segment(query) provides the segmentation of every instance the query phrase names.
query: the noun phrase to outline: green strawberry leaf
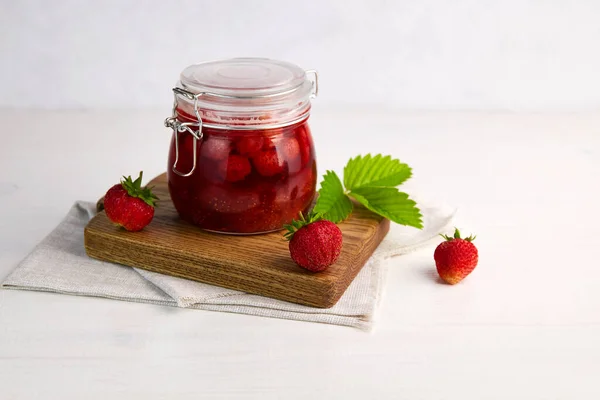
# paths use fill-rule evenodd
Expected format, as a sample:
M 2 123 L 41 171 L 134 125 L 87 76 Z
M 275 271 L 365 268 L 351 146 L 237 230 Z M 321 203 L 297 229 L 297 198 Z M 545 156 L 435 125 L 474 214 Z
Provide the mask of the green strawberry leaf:
M 353 207 L 351 200 L 349 199 L 344 191 L 341 181 L 335 172 L 331 171 L 327 171 L 323 178 L 319 192 L 319 196 L 316 204 L 312 212 L 318 214 L 324 219 L 337 223 L 342 221 L 347 218 L 352 211 Z
M 398 224 L 410 226 L 421 229 L 423 228 L 422 220 L 422 216 L 414 201 L 409 198 L 408 194 L 399 191 L 395 188 L 369 187 L 362 187 L 351 190 L 349 195 L 365 206 L 368 209 Z
M 411 177 L 412 171 L 409 166 L 390 156 L 384 156 L 380 154 L 373 156 L 369 154 L 365 156 L 358 156 L 350 160 L 344 169 L 344 185 L 348 191 L 363 187 L 394 187 L 399 185 Z

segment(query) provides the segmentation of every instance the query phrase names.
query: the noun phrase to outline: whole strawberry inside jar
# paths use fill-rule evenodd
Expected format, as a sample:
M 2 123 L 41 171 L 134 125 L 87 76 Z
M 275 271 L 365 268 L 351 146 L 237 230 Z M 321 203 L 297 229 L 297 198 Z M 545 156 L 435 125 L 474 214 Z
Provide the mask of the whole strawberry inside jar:
M 175 99 L 172 116 L 165 120 L 165 125 L 173 129 L 168 165 L 168 183 L 173 204 L 181 217 L 205 230 L 234 234 L 254 234 L 278 230 L 311 207 L 316 191 L 316 163 L 314 146 L 307 120 L 310 112 L 310 100 L 317 95 L 317 74 L 286 62 L 259 58 L 238 58 L 191 65 L 182 71 L 179 82 L 173 90 Z

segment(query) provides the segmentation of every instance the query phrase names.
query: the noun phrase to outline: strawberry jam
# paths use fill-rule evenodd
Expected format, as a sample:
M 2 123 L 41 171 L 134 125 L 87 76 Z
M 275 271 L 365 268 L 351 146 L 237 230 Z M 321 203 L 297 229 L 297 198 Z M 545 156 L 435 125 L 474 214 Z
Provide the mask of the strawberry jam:
M 193 145 L 197 151 L 197 166 L 193 173 L 185 178 L 168 169 L 169 190 L 175 207 L 182 218 L 207 230 L 234 233 L 257 233 L 277 230 L 298 216 L 299 212 L 307 213 L 315 195 L 317 174 L 314 148 L 308 124 L 304 121 L 294 125 L 272 130 L 240 131 L 227 131 L 203 128 L 203 140 L 194 140 L 193 136 L 185 132 L 178 133 L 179 155 L 178 168 L 187 172 L 193 166 Z M 169 167 L 175 163 L 175 142 L 173 137 L 169 158 Z
M 173 116 L 167 119 L 166 124 L 173 129 L 168 165 L 168 180 L 171 199 L 181 218 L 206 230 L 234 234 L 254 234 L 278 230 L 311 208 L 315 196 L 317 175 L 314 145 L 308 123 L 310 100 L 316 93 L 316 84 L 309 80 L 304 70 L 291 64 L 264 59 L 233 59 L 190 66 L 182 72 L 180 84 L 175 90 L 175 104 Z

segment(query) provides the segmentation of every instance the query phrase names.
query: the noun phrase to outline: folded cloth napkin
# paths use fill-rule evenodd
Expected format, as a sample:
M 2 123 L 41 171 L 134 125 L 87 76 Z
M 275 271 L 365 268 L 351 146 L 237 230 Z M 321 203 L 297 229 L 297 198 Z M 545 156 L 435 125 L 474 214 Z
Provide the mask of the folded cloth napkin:
M 91 296 L 188 308 L 249 314 L 270 317 L 343 325 L 369 330 L 372 326 L 374 312 L 380 298 L 385 274 L 384 261 L 389 257 L 404 254 L 429 243 L 439 233 L 449 229 L 455 210 L 439 206 L 430 206 L 423 202 L 419 202 L 424 219 L 424 230 L 418 230 L 393 224 L 390 232 L 360 272 L 336 305 L 328 309 L 315 308 L 291 303 L 143 270 L 91 259 L 85 254 L 83 229 L 96 212 L 95 204 L 86 202 L 76 202 L 64 219 L 16 268 L 2 283 L 3 288 L 45 291 L 76 295 Z

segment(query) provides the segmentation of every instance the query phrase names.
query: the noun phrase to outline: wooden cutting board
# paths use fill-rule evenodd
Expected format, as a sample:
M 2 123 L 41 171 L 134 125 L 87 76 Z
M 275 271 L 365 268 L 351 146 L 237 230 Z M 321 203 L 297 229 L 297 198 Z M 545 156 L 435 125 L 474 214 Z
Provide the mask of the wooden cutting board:
M 114 226 L 102 210 L 88 224 L 85 230 L 85 248 L 88 255 L 93 258 L 203 282 L 246 292 L 310 306 L 326 308 L 332 307 L 337 302 L 389 230 L 389 220 L 380 217 L 357 204 L 350 218 L 339 225 L 343 233 L 343 248 L 337 263 L 322 272 L 312 273 L 298 266 L 291 260 L 288 249 L 288 242 L 283 239 L 282 232 L 249 236 L 224 235 L 206 232 L 180 219 L 170 199 L 165 173 L 152 180 L 149 184 L 161 200 L 151 223 L 140 232 L 130 232 Z

